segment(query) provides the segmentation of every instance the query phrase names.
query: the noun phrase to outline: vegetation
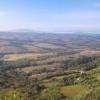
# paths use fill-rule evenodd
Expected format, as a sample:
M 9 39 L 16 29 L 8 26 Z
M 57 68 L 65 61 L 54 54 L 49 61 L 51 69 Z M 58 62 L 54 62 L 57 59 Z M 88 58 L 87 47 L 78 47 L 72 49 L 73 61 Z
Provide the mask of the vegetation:
M 21 40 L 16 39 L 15 41 L 12 37 L 12 39 L 1 39 L 0 42 L 0 47 L 1 47 L 3 46 L 4 47 L 0 49 L 0 100 L 100 100 L 100 49 L 98 44 L 99 42 L 98 36 L 82 36 L 77 40 L 78 36 L 74 37 L 69 35 L 69 40 L 66 40 L 65 35 L 63 36 L 64 35 L 58 36 L 60 35 L 57 35 L 56 39 L 54 34 L 52 39 L 50 35 L 49 39 L 48 39 L 41 37 L 40 37 L 36 39 L 34 37 L 34 42 L 30 37 L 29 41 L 27 37 L 23 39 L 21 36 Z M 90 41 L 94 39 L 94 43 L 98 43 L 95 45 Z M 91 39 L 87 40 L 84 40 L 86 37 Z M 59 39 L 61 37 L 61 42 Z M 84 44 L 87 43 L 86 45 Z

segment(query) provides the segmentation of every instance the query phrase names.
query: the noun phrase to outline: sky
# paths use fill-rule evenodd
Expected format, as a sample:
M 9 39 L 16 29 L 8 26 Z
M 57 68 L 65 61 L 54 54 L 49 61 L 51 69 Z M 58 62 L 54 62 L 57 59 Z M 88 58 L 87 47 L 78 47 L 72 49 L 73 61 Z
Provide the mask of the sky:
M 95 32 L 100 32 L 100 0 L 0 0 L 0 31 L 17 30 L 31 30 L 37 32 L 92 32 L 97 33 Z

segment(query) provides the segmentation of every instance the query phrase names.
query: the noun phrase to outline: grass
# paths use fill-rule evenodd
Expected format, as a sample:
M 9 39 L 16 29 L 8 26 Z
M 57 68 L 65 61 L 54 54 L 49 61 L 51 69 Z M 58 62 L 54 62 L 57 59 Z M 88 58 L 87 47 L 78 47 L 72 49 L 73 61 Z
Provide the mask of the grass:
M 56 49 L 63 48 L 60 46 L 48 43 L 38 43 L 34 45 L 38 47 L 45 48 Z
M 34 68 L 33 66 L 29 67 L 26 67 L 21 69 L 23 72 L 28 73 L 32 72 Z
M 43 81 L 44 85 L 49 88 L 50 87 L 55 86 L 59 87 L 64 85 L 62 81 L 63 80 L 55 80 L 51 79 L 47 79 Z
M 24 45 L 24 46 L 27 50 L 36 52 L 40 50 L 40 48 L 36 47 L 33 45 Z
M 88 72 L 93 76 L 96 77 L 96 78 L 99 82 L 100 78 L 100 66 L 98 66 L 98 67 Z
M 31 75 L 31 78 L 43 78 L 47 75 L 44 73 L 40 74 L 37 74 Z
M 40 58 L 45 57 L 47 57 L 53 55 L 53 53 L 26 53 L 22 54 L 24 53 L 20 54 L 16 53 L 17 54 L 11 54 L 3 55 L 5 56 L 1 58 L 5 61 L 16 61 L 25 59 L 30 60 L 34 60 L 32 61 L 37 60 Z
M 35 70 L 38 70 L 39 71 L 48 69 L 49 70 L 51 66 L 49 65 L 42 65 L 40 66 L 34 66 L 22 68 L 22 71 L 26 73 L 30 73 Z
M 64 78 L 66 75 L 63 75 L 59 76 L 54 76 L 53 79 L 59 80 Z
M 93 55 L 100 55 L 100 51 L 93 50 L 89 49 L 85 50 L 79 53 L 82 55 L 90 56 Z
M 4 89 L 2 93 L 0 93 L 0 100 L 21 100 L 21 98 L 20 98 L 22 94 L 18 91 L 13 89 L 5 89 L 5 91 Z
M 68 97 L 66 96 L 71 96 L 72 97 L 77 95 L 86 90 L 88 90 L 86 89 L 88 88 L 83 85 L 73 85 L 71 86 L 65 86 L 61 87 L 61 92 L 64 96 Z
M 6 55 L 1 59 L 4 59 L 4 61 L 15 61 L 24 59 L 37 60 L 40 55 L 41 57 L 41 54 L 34 54 L 30 53 L 27 53 L 23 54 L 10 54 Z

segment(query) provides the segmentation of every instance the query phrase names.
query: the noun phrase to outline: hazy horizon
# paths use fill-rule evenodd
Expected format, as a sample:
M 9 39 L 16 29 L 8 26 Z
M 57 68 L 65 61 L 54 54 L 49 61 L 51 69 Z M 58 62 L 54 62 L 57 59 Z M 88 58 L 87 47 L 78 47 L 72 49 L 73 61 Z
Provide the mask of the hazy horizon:
M 85 1 L 79 0 L 28 0 L 20 0 L 22 1 L 16 0 L 4 0 L 0 1 L 0 31 L 7 31 L 22 30 L 38 32 L 54 32 L 58 33 L 75 32 L 82 32 L 95 33 L 99 33 L 100 29 L 100 1 L 98 0 L 83 0 Z

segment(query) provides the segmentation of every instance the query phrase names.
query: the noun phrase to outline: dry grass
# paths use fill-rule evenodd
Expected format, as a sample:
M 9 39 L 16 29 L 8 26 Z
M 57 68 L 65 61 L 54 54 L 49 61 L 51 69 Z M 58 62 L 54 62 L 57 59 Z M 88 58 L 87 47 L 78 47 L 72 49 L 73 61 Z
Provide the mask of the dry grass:
M 42 78 L 46 76 L 46 74 L 44 73 L 40 73 L 42 74 L 35 74 L 30 77 L 32 78 Z
M 88 50 L 85 50 L 79 53 L 82 55 L 87 56 L 96 55 L 100 55 L 100 51 L 95 51 L 90 49 L 86 49 Z
M 48 43 L 38 43 L 34 45 L 38 47 L 45 48 L 56 49 L 63 48 L 63 47 L 52 44 Z
M 40 50 L 39 48 L 32 45 L 24 45 L 24 46 L 27 50 L 36 52 Z
M 51 65 L 42 65 L 40 66 L 34 66 L 22 68 L 22 71 L 28 73 L 32 72 L 32 71 L 36 70 L 41 71 L 39 70 L 50 69 L 51 67 Z
M 75 96 L 84 91 L 87 89 L 85 86 L 81 85 L 75 85 L 71 86 L 65 86 L 61 88 L 61 93 L 65 96 Z
M 98 67 L 88 72 L 89 73 L 95 77 L 96 77 L 97 80 L 100 80 L 100 66 L 98 66 Z
M 63 79 L 64 78 L 64 74 L 63 76 L 57 76 L 53 77 L 55 79 L 60 80 L 58 79 Z
M 4 59 L 4 61 L 15 61 L 24 59 L 28 59 L 37 60 L 38 57 L 42 55 L 40 54 L 34 54 L 30 53 L 26 53 L 24 54 L 10 54 L 6 55 L 1 59 Z
M 34 68 L 33 66 L 29 67 L 26 67 L 21 69 L 23 72 L 28 73 L 32 72 Z

